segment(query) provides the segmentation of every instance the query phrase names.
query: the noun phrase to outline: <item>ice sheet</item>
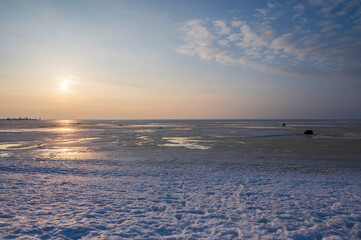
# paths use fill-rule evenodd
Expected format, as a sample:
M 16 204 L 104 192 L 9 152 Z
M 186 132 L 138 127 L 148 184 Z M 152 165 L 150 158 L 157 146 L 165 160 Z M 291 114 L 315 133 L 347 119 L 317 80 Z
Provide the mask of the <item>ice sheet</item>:
M 0 122 L 0 181 L 0 239 L 39 239 L 357 239 L 361 238 L 361 176 L 360 121 L 287 121 L 293 128 L 279 127 L 284 121 L 237 120 L 233 121 L 216 120 L 184 121 L 107 121 L 76 121 Z M 12 131 L 16 129 L 37 129 L 41 126 L 51 126 L 56 129 L 74 129 L 70 131 Z M 315 136 L 304 136 L 302 132 L 312 126 Z

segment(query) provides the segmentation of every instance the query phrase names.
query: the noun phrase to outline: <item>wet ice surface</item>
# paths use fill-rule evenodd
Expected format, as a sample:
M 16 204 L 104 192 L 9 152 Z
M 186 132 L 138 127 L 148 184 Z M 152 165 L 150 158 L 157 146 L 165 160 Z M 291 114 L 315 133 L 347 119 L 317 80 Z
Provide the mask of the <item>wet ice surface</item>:
M 282 121 L 38 121 L 34 122 L 0 122 L 0 238 L 39 239 L 78 239 L 82 238 L 117 239 L 322 239 L 361 239 L 361 178 L 360 121 L 288 121 L 286 127 L 282 127 Z M 302 134 L 305 129 L 314 129 L 315 137 L 307 137 Z

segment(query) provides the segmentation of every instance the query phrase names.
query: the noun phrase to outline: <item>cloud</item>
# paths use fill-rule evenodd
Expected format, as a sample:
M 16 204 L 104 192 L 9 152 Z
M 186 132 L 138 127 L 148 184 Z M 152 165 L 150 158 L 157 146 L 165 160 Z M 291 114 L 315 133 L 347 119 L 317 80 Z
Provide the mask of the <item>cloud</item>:
M 229 46 L 229 41 L 225 39 L 221 39 L 223 40 L 219 40 L 217 41 L 219 45 L 224 46 Z
M 313 20 L 299 24 L 292 23 L 295 17 L 288 15 L 288 20 L 284 15 L 283 19 L 273 22 L 257 17 L 245 20 L 239 19 L 212 19 L 197 19 L 186 22 L 181 29 L 185 41 L 176 51 L 192 56 L 197 56 L 206 61 L 215 61 L 223 64 L 236 65 L 246 69 L 252 69 L 258 71 L 296 76 L 318 77 L 329 78 L 335 76 L 361 80 L 359 73 L 361 66 L 361 29 L 356 23 L 346 26 L 340 23 L 333 17 L 324 17 L 317 25 Z M 339 10 L 348 5 L 339 0 L 311 1 L 314 17 L 317 20 L 320 13 L 323 17 L 326 11 L 334 11 L 337 6 Z M 280 12 L 278 4 L 268 4 L 266 8 L 255 10 L 259 13 Z M 292 8 L 301 18 L 306 8 L 304 4 L 295 4 Z M 361 8 L 360 3 L 352 10 L 357 13 Z M 286 26 L 276 28 L 281 23 Z
M 292 8 L 298 12 L 303 12 L 305 8 L 305 6 L 301 3 L 298 4 Z
M 259 17 L 263 18 L 263 20 L 268 21 L 273 21 L 278 19 L 283 13 L 283 12 L 280 7 L 280 4 L 276 2 L 267 2 L 266 7 L 264 8 L 260 8 L 256 9 L 256 16 Z
M 241 47 L 261 47 L 266 46 L 271 39 L 272 37 L 272 31 L 259 32 L 255 32 L 255 31 L 251 29 L 251 27 L 244 22 L 242 22 L 242 24 L 240 28 L 240 33 L 242 37 L 241 41 L 236 44 L 237 45 Z
M 314 6 L 318 6 L 323 4 L 324 1 L 322 0 L 309 0 L 309 3 Z
M 325 3 L 323 3 L 323 7 L 320 10 L 320 12 L 327 15 L 331 14 L 332 11 L 340 4 L 345 0 L 329 0 Z
M 273 49 L 276 54 L 279 53 L 289 54 L 297 56 L 302 59 L 304 57 L 298 55 L 296 49 L 298 48 L 293 44 L 295 37 L 292 33 L 288 33 L 286 34 L 280 36 L 280 37 L 273 39 L 269 46 L 270 49 Z
M 230 41 L 237 41 L 241 39 L 242 35 L 243 34 L 233 34 L 229 35 L 227 39 Z
M 231 24 L 233 27 L 240 27 L 242 25 L 242 21 L 232 21 Z
M 301 15 L 305 9 L 305 6 L 301 3 L 300 3 L 296 5 L 292 8 L 296 11 L 296 14 L 294 15 L 292 19 L 295 19 L 299 17 L 300 15 L 301 17 Z
M 341 24 L 331 24 L 333 25 L 324 26 L 326 27 L 322 28 L 321 32 L 328 32 L 337 28 L 341 28 L 344 26 Z
M 211 32 L 203 25 L 203 21 L 199 19 L 195 19 L 187 22 L 180 30 L 185 34 L 185 39 L 186 43 L 177 49 L 177 51 L 184 54 L 192 55 L 197 55 L 205 60 L 209 60 L 213 58 L 213 52 L 214 50 L 212 46 L 215 38 Z
M 231 31 L 227 26 L 226 22 L 222 20 L 215 20 L 217 21 L 213 21 L 213 23 L 215 27 L 218 34 L 221 35 L 229 34 Z
M 266 55 L 264 59 L 267 61 L 270 61 L 276 58 L 275 57 L 274 55 L 267 55 L 267 57 Z

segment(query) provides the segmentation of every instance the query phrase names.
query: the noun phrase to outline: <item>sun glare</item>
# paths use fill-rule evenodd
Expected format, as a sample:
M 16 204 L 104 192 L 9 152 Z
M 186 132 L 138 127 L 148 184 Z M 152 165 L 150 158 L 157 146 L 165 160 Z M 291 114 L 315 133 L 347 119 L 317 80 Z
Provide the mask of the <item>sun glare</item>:
M 65 91 L 68 90 L 69 84 L 67 80 L 63 80 L 60 84 L 60 86 L 61 90 Z

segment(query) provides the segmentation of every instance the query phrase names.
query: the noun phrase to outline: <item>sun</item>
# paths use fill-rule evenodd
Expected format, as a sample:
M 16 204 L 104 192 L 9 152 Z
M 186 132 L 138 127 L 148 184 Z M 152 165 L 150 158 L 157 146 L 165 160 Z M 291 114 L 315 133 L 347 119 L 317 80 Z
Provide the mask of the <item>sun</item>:
M 60 84 L 60 86 L 61 90 L 66 91 L 68 90 L 69 86 L 69 82 L 66 80 L 62 80 Z

